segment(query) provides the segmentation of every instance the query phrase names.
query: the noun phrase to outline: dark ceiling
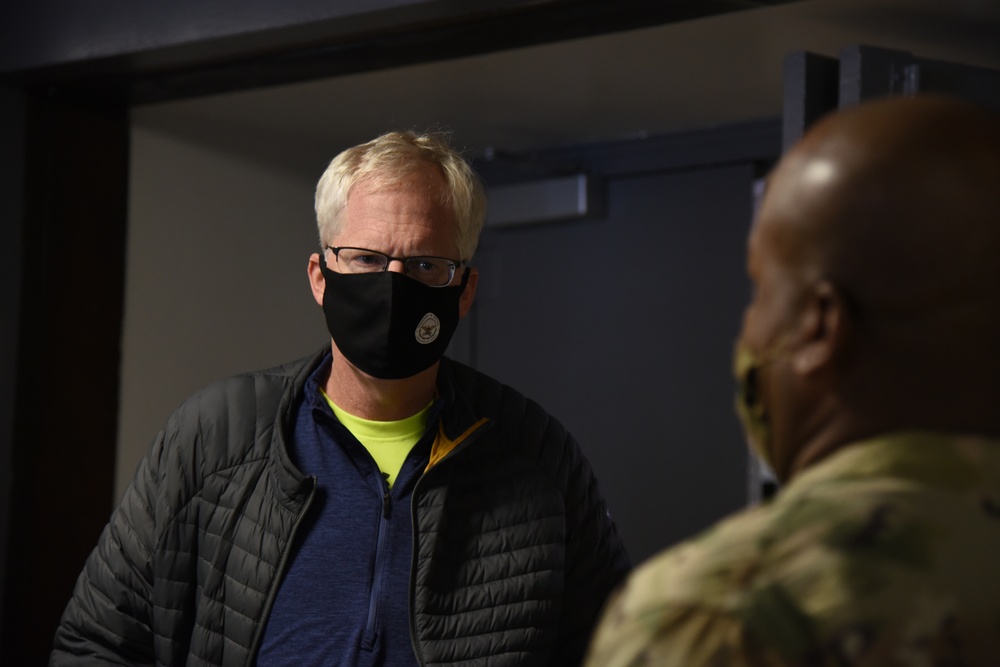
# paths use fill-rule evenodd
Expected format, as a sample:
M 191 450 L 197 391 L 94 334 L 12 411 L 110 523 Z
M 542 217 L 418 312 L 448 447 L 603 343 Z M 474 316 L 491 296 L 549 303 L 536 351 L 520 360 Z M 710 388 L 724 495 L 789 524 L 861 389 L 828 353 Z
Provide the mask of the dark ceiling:
M 511 151 L 638 137 L 774 117 L 781 114 L 783 60 L 788 53 L 804 50 L 835 56 L 845 46 L 865 44 L 909 51 L 921 57 L 1000 68 L 1000 8 L 990 0 L 808 0 L 723 14 L 607 34 L 270 87 L 134 107 L 134 126 L 313 173 L 319 164 L 341 148 L 395 127 L 449 128 L 461 144 L 475 153 L 488 146 Z

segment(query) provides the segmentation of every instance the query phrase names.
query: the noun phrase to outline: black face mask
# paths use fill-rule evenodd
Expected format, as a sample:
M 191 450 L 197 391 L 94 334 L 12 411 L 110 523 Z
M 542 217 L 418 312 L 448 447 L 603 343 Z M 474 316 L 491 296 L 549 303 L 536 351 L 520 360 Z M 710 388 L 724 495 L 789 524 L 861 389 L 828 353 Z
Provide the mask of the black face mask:
M 329 331 L 337 347 L 347 360 L 363 372 L 380 379 L 398 379 L 410 377 L 430 367 L 442 357 L 457 327 L 459 319 L 459 301 L 468 281 L 469 269 L 465 269 L 460 286 L 430 287 L 401 273 L 388 271 L 356 274 L 344 274 L 329 270 L 321 259 L 320 265 L 325 281 L 323 308 Z

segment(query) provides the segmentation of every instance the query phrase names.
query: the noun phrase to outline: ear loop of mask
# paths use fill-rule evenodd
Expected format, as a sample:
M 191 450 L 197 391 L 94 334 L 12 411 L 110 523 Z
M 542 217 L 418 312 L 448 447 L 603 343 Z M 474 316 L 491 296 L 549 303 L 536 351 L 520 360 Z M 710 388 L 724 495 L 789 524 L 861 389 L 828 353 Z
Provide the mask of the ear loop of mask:
M 776 481 L 772 425 L 760 390 L 760 370 L 784 355 L 788 348 L 787 341 L 783 340 L 759 354 L 755 352 L 742 341 L 737 342 L 734 354 L 734 375 L 737 382 L 737 394 L 735 398 L 735 407 L 751 450 L 758 460 L 766 476 Z

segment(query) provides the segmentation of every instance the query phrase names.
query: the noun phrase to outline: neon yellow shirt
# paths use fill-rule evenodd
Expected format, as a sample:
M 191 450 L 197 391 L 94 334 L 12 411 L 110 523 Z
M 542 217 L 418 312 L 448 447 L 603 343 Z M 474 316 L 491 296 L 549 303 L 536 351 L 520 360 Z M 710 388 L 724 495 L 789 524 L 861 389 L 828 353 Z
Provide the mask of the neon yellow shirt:
M 426 430 L 429 411 L 433 402 L 428 404 L 423 410 L 405 419 L 393 421 L 377 421 L 365 419 L 348 413 L 336 405 L 323 390 L 323 395 L 337 418 L 358 440 L 367 450 L 385 476 L 391 488 L 407 456 Z

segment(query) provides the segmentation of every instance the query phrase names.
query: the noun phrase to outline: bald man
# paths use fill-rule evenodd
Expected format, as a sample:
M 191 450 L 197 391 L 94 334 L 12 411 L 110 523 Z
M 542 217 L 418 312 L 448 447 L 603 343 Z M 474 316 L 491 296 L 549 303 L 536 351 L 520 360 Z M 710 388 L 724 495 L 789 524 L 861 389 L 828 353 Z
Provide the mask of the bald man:
M 1000 664 L 1000 120 L 993 114 L 952 99 L 929 96 L 871 102 L 827 117 L 784 157 L 770 178 L 749 241 L 749 272 L 755 288 L 736 350 L 737 407 L 753 447 L 786 485 L 770 503 L 747 511 L 642 565 L 610 604 L 591 646 L 589 665 L 761 666 L 765 665 L 980 666 Z

